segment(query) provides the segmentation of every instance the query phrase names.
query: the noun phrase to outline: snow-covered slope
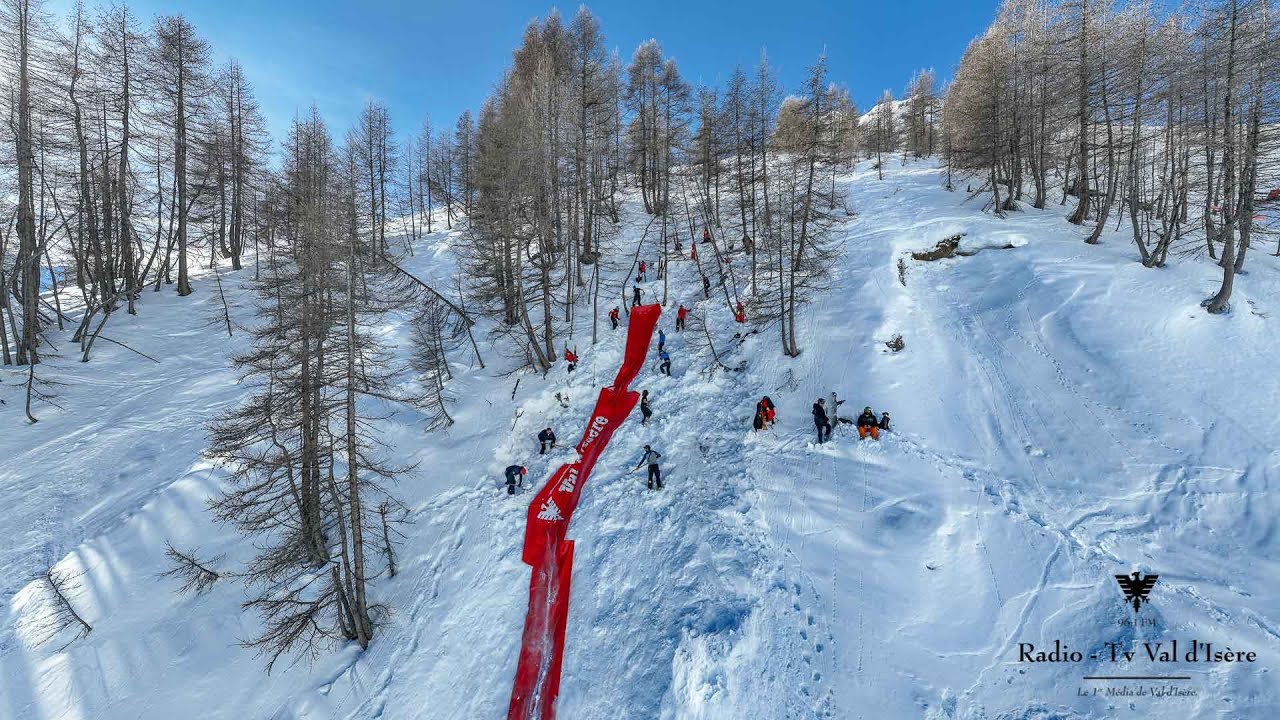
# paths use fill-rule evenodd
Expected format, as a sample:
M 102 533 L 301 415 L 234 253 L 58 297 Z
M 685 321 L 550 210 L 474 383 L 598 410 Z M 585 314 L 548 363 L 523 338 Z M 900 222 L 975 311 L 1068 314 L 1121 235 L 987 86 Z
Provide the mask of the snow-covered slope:
M 702 375 L 669 310 L 664 319 L 675 377 L 648 368 L 634 386 L 651 392 L 656 417 L 643 428 L 637 415 L 618 431 L 588 484 L 569 534 L 577 543 L 560 715 L 565 718 L 1271 718 L 1280 712 L 1275 670 L 1280 644 L 1275 485 L 1280 474 L 1276 307 L 1280 278 L 1275 258 L 1255 252 L 1229 317 L 1209 317 L 1197 305 L 1215 286 L 1215 267 L 1192 261 L 1155 271 L 1136 264 L 1121 233 L 1092 248 L 1053 210 L 994 218 L 942 188 L 935 167 L 890 163 L 884 181 L 865 171 L 844 179 L 857 214 L 842 231 L 846 251 L 829 290 L 803 311 L 800 358 L 784 358 L 772 327 L 737 344 L 724 302 L 704 302 L 689 262 L 671 264 L 672 299 L 701 312 L 741 373 Z M 533 434 L 550 423 L 567 439 L 580 434 L 599 383 L 608 381 L 622 356 L 621 330 L 592 345 L 586 317 L 575 335 L 583 360 L 576 372 L 511 377 L 495 348 L 486 348 L 487 370 L 455 356 L 455 426 L 425 435 L 421 416 L 406 410 L 384 422 L 385 439 L 414 470 L 396 488 L 413 510 L 396 578 L 378 580 L 374 591 L 397 612 L 363 656 L 350 648 L 265 674 L 251 653 L 236 646 L 257 621 L 237 608 L 244 591 L 228 579 L 203 596 L 179 596 L 164 571 L 164 541 L 218 555 L 229 570 L 251 550 L 203 511 L 221 473 L 201 460 L 202 424 L 245 394 L 224 359 L 243 342 L 202 328 L 219 304 L 210 279 L 190 299 L 148 294 L 141 318 L 113 318 L 111 336 L 161 360 L 159 366 L 111 344 L 86 365 L 65 353 L 40 371 L 67 384 L 36 426 L 23 424 L 17 371 L 0 375 L 0 456 L 18 458 L 0 467 L 0 532 L 13 540 L 0 550 L 7 614 L 0 632 L 0 719 L 493 718 L 504 716 L 525 610 L 528 569 L 520 560 L 525 505 L 500 491 L 501 468 L 521 461 L 540 482 L 571 450 L 538 457 Z M 1152 664 L 1019 664 L 1018 642 L 1090 650 L 1133 639 L 1202 641 L 1259 653 L 1254 664 L 1177 666 L 1195 697 L 1106 697 L 1086 675 L 1166 673 Z M 82 641 L 34 645 L 34 627 L 48 603 L 33 576 L 51 563 L 83 573 L 75 602 L 95 630 Z M 808 406 L 834 389 L 849 401 L 840 411 L 889 410 L 899 429 L 880 443 L 858 442 L 843 425 L 830 445 L 816 446 Z M 905 287 L 898 282 L 898 258 L 961 231 L 967 247 L 991 247 L 971 257 L 908 265 Z M 1137 569 L 1162 576 L 1136 628 L 1112 575 Z M 436 233 L 405 265 L 445 284 L 453 271 L 445 233 Z M 648 492 L 634 466 L 646 442 L 664 454 L 665 491 Z M 780 424 L 764 434 L 749 430 L 753 403 L 767 393 L 778 403 Z M 237 320 L 250 322 L 245 272 L 223 275 Z M 618 242 L 633 248 L 646 222 L 632 207 Z M 408 329 L 392 321 L 387 335 L 405 344 Z M 882 344 L 897 333 L 906 345 L 896 354 Z

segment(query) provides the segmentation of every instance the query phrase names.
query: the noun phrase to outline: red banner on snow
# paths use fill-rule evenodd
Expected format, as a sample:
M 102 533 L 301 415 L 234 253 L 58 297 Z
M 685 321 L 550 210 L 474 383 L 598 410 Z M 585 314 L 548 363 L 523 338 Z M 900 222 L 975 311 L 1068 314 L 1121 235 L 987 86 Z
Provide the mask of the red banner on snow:
M 624 357 L 613 386 L 602 389 L 582 439 L 577 446 L 580 460 L 559 467 L 535 496 L 528 509 L 523 561 L 532 566 L 528 606 L 518 666 L 514 681 L 508 720 L 551 720 L 554 716 L 554 702 L 558 693 L 568 609 L 574 543 L 566 538 L 568 524 L 579 502 L 583 485 L 614 432 L 638 403 L 639 394 L 628 388 L 643 367 L 654 328 L 661 313 L 661 307 L 655 304 L 632 308 Z

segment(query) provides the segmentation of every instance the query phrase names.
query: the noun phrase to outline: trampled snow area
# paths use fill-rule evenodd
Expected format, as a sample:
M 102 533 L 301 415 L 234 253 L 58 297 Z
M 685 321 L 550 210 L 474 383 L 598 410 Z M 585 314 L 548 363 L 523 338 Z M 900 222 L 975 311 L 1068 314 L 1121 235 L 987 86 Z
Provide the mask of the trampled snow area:
M 666 328 L 675 377 L 647 368 L 632 387 L 651 391 L 655 421 L 642 428 L 637 413 L 617 432 L 588 483 L 568 535 L 577 546 L 559 718 L 606 718 L 1272 718 L 1280 716 L 1280 547 L 1278 543 L 1280 269 L 1269 248 L 1255 249 L 1227 317 L 1208 316 L 1197 304 L 1217 287 L 1217 268 L 1205 260 L 1184 260 L 1159 271 L 1138 265 L 1122 231 L 1088 247 L 1057 206 L 995 218 L 943 188 L 936 167 L 892 164 L 882 182 L 866 169 L 845 178 L 856 215 L 841 231 L 846 250 L 830 286 L 802 311 L 799 358 L 784 358 L 772 326 L 738 344 L 724 300 L 704 302 L 691 262 L 673 262 Z M 162 361 L 157 365 L 119 346 L 99 343 L 93 362 L 79 364 L 66 334 L 52 335 L 63 353 L 40 367 L 64 410 L 37 405 L 38 425 L 25 424 L 19 369 L 0 374 L 0 536 L 0 589 L 7 603 L 0 632 L 0 719 L 118 719 L 505 718 L 524 617 L 529 568 L 519 561 L 528 491 L 510 500 L 501 487 L 501 468 L 522 462 L 538 484 L 573 451 L 538 456 L 534 434 L 549 423 L 568 442 L 580 436 L 600 383 L 609 382 L 622 357 L 622 330 L 591 346 L 588 312 L 574 334 L 583 360 L 577 372 L 511 376 L 501 350 L 480 338 L 488 369 L 455 354 L 455 426 L 429 435 L 419 414 L 404 409 L 381 424 L 398 463 L 418 465 L 396 487 L 412 511 L 395 579 L 377 579 L 372 592 L 396 612 L 364 655 L 349 647 L 264 674 L 262 662 L 235 643 L 253 634 L 257 619 L 239 610 L 244 588 L 226 578 L 205 595 L 182 596 L 164 572 L 166 539 L 235 568 L 253 549 L 204 511 L 223 474 L 201 458 L 205 422 L 246 395 L 226 359 L 246 341 L 205 327 L 221 308 L 211 275 L 187 298 L 147 293 L 138 318 L 116 315 L 106 334 Z M 35 644 L 48 597 L 33 577 L 52 564 L 82 574 L 73 601 L 95 630 L 85 639 Z M 1253 663 L 1105 663 L 1106 644 L 1174 641 L 1258 653 Z M 833 443 L 816 446 L 809 405 L 835 390 L 848 417 L 866 405 L 892 413 L 898 430 L 876 444 L 840 425 Z M 707 376 L 672 323 L 679 300 L 706 316 L 728 364 L 746 370 Z M 435 233 L 404 265 L 449 288 L 453 266 L 445 233 Z M 958 232 L 978 255 L 908 266 L 905 287 L 898 282 L 898 258 Z M 1136 624 L 1113 576 L 1136 570 L 1161 576 Z M 1086 655 L 1080 663 L 1019 663 L 1019 642 L 1050 651 L 1056 640 Z M 646 442 L 663 454 L 666 490 L 651 493 L 634 467 Z M 252 322 L 247 270 L 222 274 L 237 322 Z M 753 434 L 749 417 L 761 394 L 778 403 L 779 425 Z M 1105 687 L 1192 689 L 1193 696 L 1106 697 Z M 617 242 L 630 251 L 648 221 L 633 207 Z M 1186 681 L 1086 681 L 1094 675 L 1188 675 Z M 409 331 L 393 321 L 385 334 L 403 347 Z M 897 354 L 882 344 L 898 333 L 906 344 Z

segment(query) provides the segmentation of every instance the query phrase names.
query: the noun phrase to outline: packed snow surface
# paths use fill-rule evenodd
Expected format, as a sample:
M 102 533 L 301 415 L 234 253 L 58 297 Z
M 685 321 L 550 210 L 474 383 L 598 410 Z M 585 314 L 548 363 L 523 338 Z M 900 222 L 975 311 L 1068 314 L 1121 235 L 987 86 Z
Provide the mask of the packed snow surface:
M 844 252 L 827 289 L 801 310 L 798 358 L 783 357 L 774 325 L 742 340 L 721 295 L 705 302 L 691 262 L 672 262 L 665 328 L 675 376 L 647 368 L 633 387 L 650 390 L 655 419 L 642 428 L 638 411 L 615 436 L 587 486 L 569 533 L 576 555 L 559 716 L 571 720 L 606 718 L 1006 718 L 1274 718 L 1280 715 L 1280 555 L 1278 551 L 1280 272 L 1271 248 L 1255 248 L 1227 316 L 1208 316 L 1198 304 L 1217 287 L 1218 269 L 1201 258 L 1150 270 L 1136 262 L 1124 229 L 1089 247 L 1058 205 L 997 218 L 943 187 L 941 169 L 892 161 L 882 182 L 866 168 L 843 178 L 854 214 L 840 230 Z M 16 720 L 504 718 L 524 619 L 529 568 L 519 561 L 527 497 L 507 498 L 500 471 L 521 462 L 538 483 L 573 450 L 537 455 L 535 433 L 549 424 L 570 441 L 579 436 L 596 394 L 620 364 L 624 331 L 610 332 L 601 307 L 601 341 L 592 345 L 589 309 L 573 334 L 582 358 L 577 373 L 513 374 L 502 349 L 480 338 L 486 370 L 461 350 L 454 355 L 455 426 L 426 434 L 422 415 L 404 408 L 379 426 L 398 463 L 415 466 L 395 487 L 412 510 L 395 579 L 377 579 L 372 592 L 396 611 L 365 654 L 349 647 L 264 671 L 262 661 L 236 643 L 254 634 L 257 618 L 240 610 L 244 587 L 226 578 L 205 595 L 181 596 L 164 572 L 166 540 L 234 569 L 253 552 L 251 542 L 212 522 L 204 505 L 225 474 L 202 458 L 206 422 L 247 396 L 227 358 L 247 340 L 219 329 L 221 306 L 213 276 L 204 276 L 192 297 L 146 293 L 138 316 L 114 315 L 106 334 L 155 359 L 100 342 L 90 363 L 79 363 L 67 333 L 51 333 L 60 353 L 38 368 L 61 408 L 37 403 L 35 426 L 22 415 L 24 368 L 0 373 L 0 593 L 0 718 Z M 1130 646 L 1175 640 L 1257 653 L 1255 662 L 1115 665 L 1101 655 L 1109 641 Z M 72 602 L 94 629 L 85 639 L 37 642 L 50 602 L 38 576 L 54 565 L 80 577 Z M 850 418 L 867 405 L 892 414 L 897 429 L 877 444 L 838 424 L 834 441 L 817 446 L 809 406 L 834 390 Z M 704 315 L 732 372 L 707 373 L 673 323 L 677 301 Z M 449 232 L 427 236 L 404 264 L 432 282 L 453 286 Z M 1193 696 L 1106 696 L 1105 687 L 1127 685 L 1082 678 L 1119 674 L 1190 675 L 1189 681 L 1126 683 L 1191 689 Z M 1160 574 L 1138 623 L 1112 576 L 1136 571 Z M 252 324 L 251 268 L 222 275 L 234 322 Z M 976 255 L 920 264 L 906 255 L 959 232 Z M 651 493 L 634 467 L 646 442 L 662 453 L 666 489 Z M 1020 642 L 1051 651 L 1055 640 L 1086 656 L 1078 663 L 1020 663 Z M 780 423 L 767 432 L 751 432 L 752 407 L 762 394 L 777 402 Z M 632 204 L 617 242 L 630 256 L 648 219 Z M 393 317 L 384 335 L 407 353 L 408 327 Z M 740 250 L 734 261 L 739 284 L 747 275 Z M 897 353 L 883 344 L 897 334 L 906 345 Z

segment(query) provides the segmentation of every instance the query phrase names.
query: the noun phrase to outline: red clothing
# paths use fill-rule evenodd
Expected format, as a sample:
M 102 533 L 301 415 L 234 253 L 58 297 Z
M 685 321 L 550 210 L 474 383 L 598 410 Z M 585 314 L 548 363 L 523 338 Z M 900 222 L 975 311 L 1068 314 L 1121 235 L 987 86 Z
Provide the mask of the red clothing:
M 565 355 L 565 359 L 567 362 L 574 363 L 578 360 L 576 354 L 566 349 Z
M 688 309 L 681 305 L 678 309 L 677 318 L 683 320 L 687 315 Z
M 697 261 L 698 257 L 697 253 L 696 246 L 695 246 L 691 248 L 691 259 L 695 261 Z
M 643 275 L 646 271 L 646 264 L 643 260 L 639 264 L 639 272 Z
M 613 319 L 618 319 L 619 315 L 619 312 L 617 308 L 613 308 L 608 314 L 609 317 Z

